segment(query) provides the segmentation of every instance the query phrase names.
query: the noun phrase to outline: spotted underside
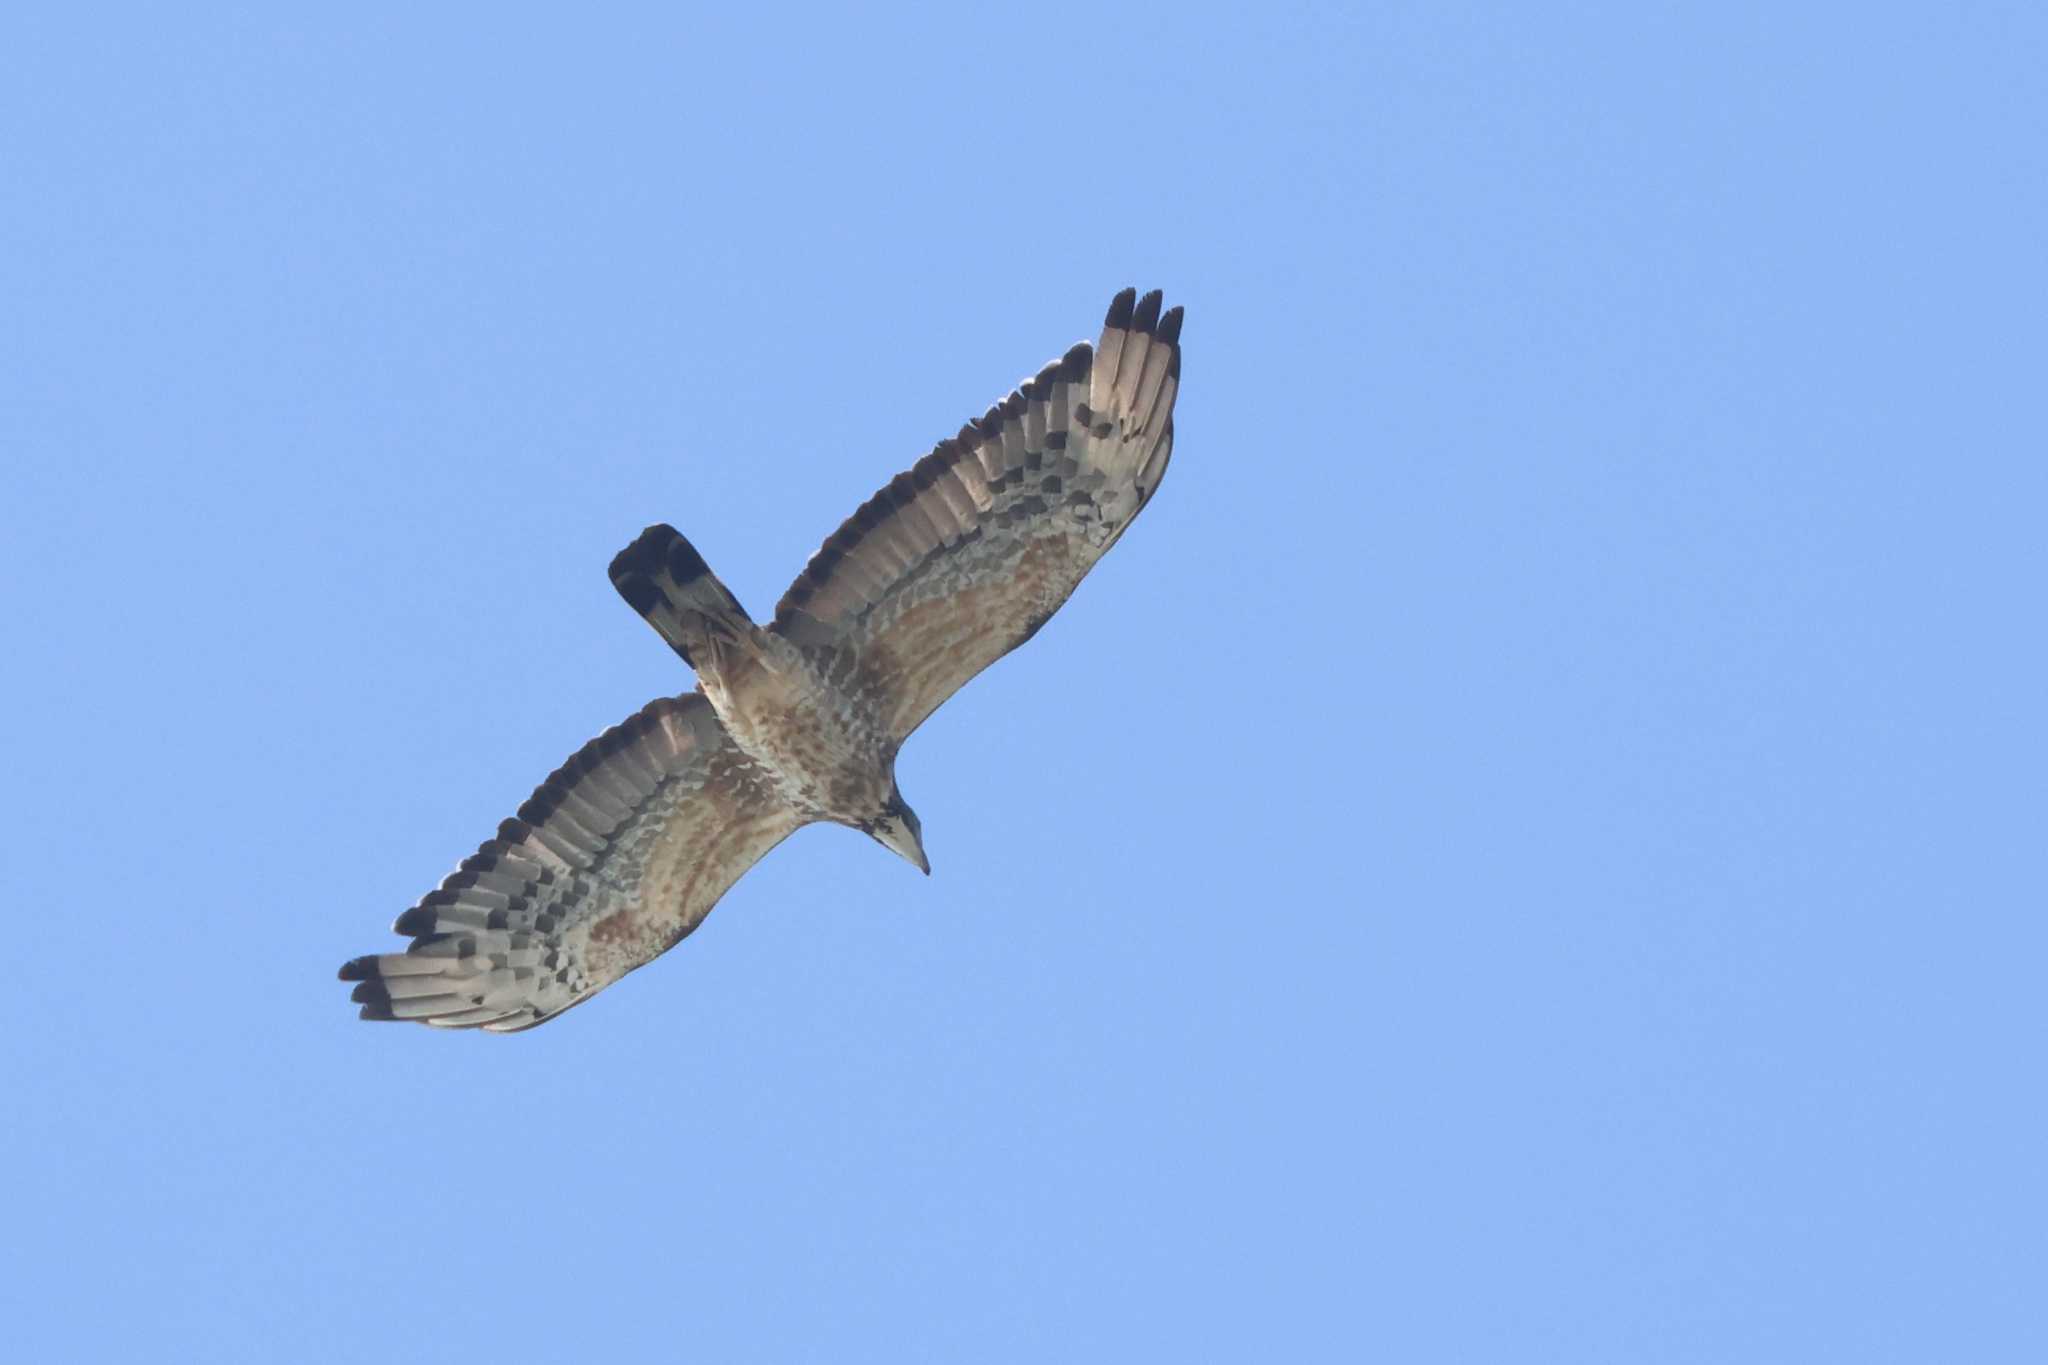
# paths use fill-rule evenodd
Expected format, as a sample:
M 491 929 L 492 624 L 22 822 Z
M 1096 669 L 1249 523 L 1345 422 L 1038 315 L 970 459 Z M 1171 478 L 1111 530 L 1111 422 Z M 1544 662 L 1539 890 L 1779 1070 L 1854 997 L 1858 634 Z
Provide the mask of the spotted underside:
M 1113 301 L 1098 345 L 1079 344 L 881 490 L 827 541 L 780 603 L 771 629 L 803 656 L 820 694 L 788 712 L 821 729 L 749 744 L 756 755 L 834 740 L 827 721 L 856 715 L 887 756 L 949 695 L 1044 624 L 1155 493 L 1171 456 L 1182 313 L 1126 289 Z M 341 969 L 366 1017 L 515 1032 L 555 1016 L 681 941 L 752 864 L 816 813 L 799 813 L 777 778 L 739 748 L 701 691 L 658 700 L 581 749 L 437 889 L 399 917 L 393 929 L 413 940 L 404 951 L 354 958 Z M 685 657 L 695 637 L 630 548 L 612 568 L 621 591 Z M 697 560 L 677 569 L 663 561 L 686 608 L 716 581 Z

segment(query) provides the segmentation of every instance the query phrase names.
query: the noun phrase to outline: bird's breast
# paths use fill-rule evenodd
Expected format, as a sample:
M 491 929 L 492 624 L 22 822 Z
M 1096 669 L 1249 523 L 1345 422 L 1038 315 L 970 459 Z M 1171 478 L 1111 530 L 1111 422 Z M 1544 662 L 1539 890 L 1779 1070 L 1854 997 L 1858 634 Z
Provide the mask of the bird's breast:
M 734 662 L 715 679 L 705 678 L 705 691 L 736 745 L 779 785 L 786 800 L 814 817 L 855 821 L 868 817 L 886 799 L 890 783 L 885 745 L 878 727 L 868 723 L 853 700 L 821 678 L 806 662 L 796 658 L 763 658 L 758 655 Z

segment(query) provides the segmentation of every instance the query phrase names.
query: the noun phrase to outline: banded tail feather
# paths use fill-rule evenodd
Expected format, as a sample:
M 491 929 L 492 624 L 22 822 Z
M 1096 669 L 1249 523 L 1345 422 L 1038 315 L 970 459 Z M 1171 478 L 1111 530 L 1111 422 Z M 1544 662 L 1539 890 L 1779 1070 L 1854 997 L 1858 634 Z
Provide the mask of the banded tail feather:
M 747 611 L 711 570 L 690 542 L 667 523 L 649 527 L 613 559 L 609 578 L 625 601 L 652 626 L 685 662 L 696 668 L 713 640 L 737 638 L 753 628 Z

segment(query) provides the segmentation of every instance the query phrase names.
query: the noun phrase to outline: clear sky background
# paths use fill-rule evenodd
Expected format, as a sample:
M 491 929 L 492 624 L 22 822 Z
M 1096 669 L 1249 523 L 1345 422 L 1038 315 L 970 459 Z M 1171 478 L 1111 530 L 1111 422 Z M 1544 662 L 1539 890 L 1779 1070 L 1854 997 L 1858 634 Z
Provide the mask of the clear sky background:
M 0 25 L 0 689 L 7 749 L 3 1299 L 18 1359 L 1815 1361 L 2048 1360 L 2042 588 L 2048 23 L 2035 5 L 1162 6 L 344 11 L 11 9 Z M 746 878 L 683 948 L 543 1030 L 506 1038 L 360 1024 L 334 976 L 591 734 L 691 679 L 606 583 L 606 561 L 649 521 L 676 523 L 758 614 L 864 496 L 1098 322 L 1120 285 L 1159 286 L 1188 309 L 1176 463 L 1156 503 L 1050 627 L 938 713 L 901 762 L 936 870 L 929 882 L 851 831 L 805 830 Z

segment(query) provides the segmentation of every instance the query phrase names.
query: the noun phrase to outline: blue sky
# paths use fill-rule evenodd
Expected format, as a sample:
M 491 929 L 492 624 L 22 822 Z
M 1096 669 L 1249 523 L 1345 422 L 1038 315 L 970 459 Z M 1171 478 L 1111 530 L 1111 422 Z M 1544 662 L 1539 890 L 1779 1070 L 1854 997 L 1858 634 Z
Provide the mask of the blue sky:
M 1739 1362 L 2045 1358 L 2042 607 L 2046 20 L 2025 5 L 1217 7 L 366 12 L 16 12 L 0 22 L 0 547 L 11 961 L 5 1011 L 8 1330 L 28 1358 L 800 1360 L 1317 1359 Z M 1187 306 L 1174 472 L 1148 513 L 1043 634 L 940 711 L 901 761 L 936 871 L 929 882 L 848 830 L 806 830 L 750 874 L 683 948 L 551 1026 L 509 1039 L 360 1024 L 333 978 L 578 744 L 688 676 L 605 582 L 607 559 L 649 521 L 676 523 L 757 613 L 872 489 L 1077 338 L 1127 282 Z

